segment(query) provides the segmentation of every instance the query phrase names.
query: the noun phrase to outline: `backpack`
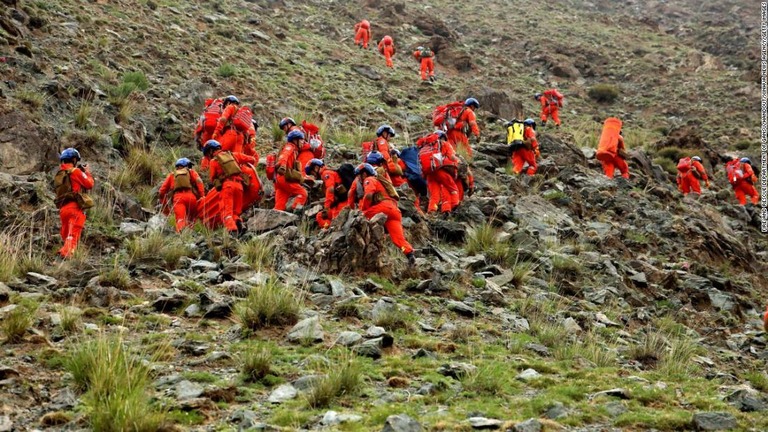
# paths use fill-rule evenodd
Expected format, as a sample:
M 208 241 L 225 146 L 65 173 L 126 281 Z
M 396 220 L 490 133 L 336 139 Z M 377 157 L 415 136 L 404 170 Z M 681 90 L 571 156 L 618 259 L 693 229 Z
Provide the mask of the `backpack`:
M 184 190 L 189 189 L 197 196 L 198 192 L 196 188 L 192 186 L 191 171 L 187 168 L 182 168 L 174 171 L 174 191 Z
M 219 99 L 214 99 L 208 104 L 206 106 L 202 114 L 200 119 L 203 126 L 205 130 L 210 131 L 214 130 L 221 115 L 223 111 L 222 104 L 223 106 L 223 100 Z
M 75 193 L 72 188 L 71 179 L 71 175 L 75 168 L 71 168 L 64 170 L 59 170 L 54 178 L 54 188 L 56 196 L 54 200 L 55 205 L 59 208 L 70 202 L 75 201 L 82 210 L 85 210 L 93 207 L 94 203 L 93 198 L 82 192 Z
M 680 159 L 677 165 L 677 170 L 682 173 L 685 173 L 691 170 L 692 166 L 692 161 L 690 157 L 686 157 Z
M 407 180 L 411 188 L 419 195 L 427 195 L 427 187 L 426 182 L 422 176 L 421 167 L 419 159 L 419 150 L 416 146 L 411 146 L 401 150 L 400 159 L 405 163 L 406 168 L 403 174 Z
M 418 156 L 422 173 L 429 175 L 435 172 L 445 164 L 444 157 L 440 143 L 436 143 L 424 145 L 419 151 Z
M 521 147 L 525 146 L 524 142 L 525 140 L 524 135 L 525 127 L 524 123 L 518 120 L 513 120 L 507 124 L 507 143 L 513 151 Z
M 239 165 L 231 152 L 220 152 L 215 156 L 215 160 L 219 163 L 224 173 L 221 177 L 224 179 L 231 177 L 229 176 L 238 175 L 242 173 Z
M 252 122 L 253 117 L 252 112 L 249 107 L 245 106 L 239 108 L 233 117 L 232 122 L 233 126 L 242 132 L 246 133 L 253 125 Z
M 464 108 L 464 103 L 460 101 L 456 101 L 448 104 L 439 106 L 434 109 L 432 115 L 433 125 L 440 129 L 447 130 L 454 129 L 457 121 L 463 112 Z
M 274 153 L 266 155 L 266 165 L 265 172 L 268 180 L 273 181 L 275 180 L 275 169 L 276 157 Z
M 428 58 L 433 57 L 434 54 L 433 53 L 431 49 L 427 47 L 420 51 L 419 54 L 420 58 Z
M 726 163 L 726 174 L 727 172 L 729 182 L 734 185 L 745 178 L 745 174 L 742 168 L 740 160 L 734 160 Z
M 394 186 L 387 176 L 385 168 L 380 167 L 376 169 L 377 173 L 376 178 L 383 187 L 389 197 L 399 201 L 399 196 Z M 374 203 L 380 202 L 382 197 L 377 200 L 375 197 Z
M 343 185 L 348 191 L 350 189 L 355 179 L 354 169 L 355 171 L 354 165 L 347 163 L 340 165 L 336 171 L 340 177 Z

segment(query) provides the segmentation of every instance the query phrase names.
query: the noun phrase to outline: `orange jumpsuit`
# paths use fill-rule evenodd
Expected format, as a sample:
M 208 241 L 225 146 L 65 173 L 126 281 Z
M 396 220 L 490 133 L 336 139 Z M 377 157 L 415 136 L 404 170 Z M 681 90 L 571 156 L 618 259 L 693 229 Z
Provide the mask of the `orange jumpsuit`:
M 175 173 L 170 173 L 165 179 L 158 192 L 162 204 L 165 206 L 168 193 L 172 192 L 173 207 L 177 232 L 181 232 L 186 226 L 191 226 L 197 216 L 197 199 L 205 195 L 203 183 L 197 172 L 191 169 L 189 169 L 191 183 L 192 182 L 194 190 L 187 189 L 181 190 L 174 190 L 175 186 Z
M 305 204 L 308 197 L 307 191 L 302 187 L 300 183 L 287 181 L 283 173 L 276 172 L 281 168 L 294 168 L 297 161 L 298 152 L 295 145 L 287 142 L 278 155 L 275 166 L 276 170 L 275 177 L 275 205 L 274 209 L 285 211 L 289 199 L 295 197 L 292 208 L 295 209 L 297 206 Z
M 399 174 L 398 170 L 401 174 L 403 169 L 400 164 L 394 161 L 390 153 L 391 146 L 385 138 L 381 137 L 377 137 L 374 142 L 374 148 L 384 157 L 386 171 L 395 187 L 398 187 L 408 182 L 403 175 Z
M 324 212 L 318 213 L 316 217 L 318 225 L 322 228 L 328 228 L 332 222 L 348 204 L 347 200 L 337 200 L 335 189 L 338 185 L 342 185 L 342 179 L 336 171 L 326 168 L 322 168 L 320 172 L 320 176 L 324 184 L 325 190 Z
M 370 38 L 370 24 L 367 20 L 363 20 L 355 25 L 354 29 L 355 31 L 355 45 L 360 46 L 361 44 L 363 48 L 367 49 Z
M 224 110 L 210 139 L 218 140 L 221 145 L 223 151 L 230 151 L 234 153 L 242 153 L 251 156 L 258 156 L 255 149 L 256 141 L 256 131 L 252 124 L 246 132 L 242 132 L 237 128 L 231 124 L 231 120 L 237 112 L 239 108 L 236 104 L 229 104 Z M 201 170 L 205 171 L 209 168 L 210 160 L 205 156 L 201 163 Z M 207 140 L 202 142 L 203 146 Z
M 628 166 L 625 160 L 619 155 L 619 151 L 625 149 L 625 144 L 623 138 L 620 134 L 622 123 L 618 118 L 611 117 L 605 120 L 603 129 L 598 146 L 596 157 L 601 163 L 605 174 L 608 178 L 613 178 L 615 169 L 618 168 L 623 178 L 629 178 Z
M 536 173 L 537 167 L 536 157 L 538 152 L 538 143 L 535 132 L 532 127 L 526 126 L 524 130 L 524 140 L 530 140 L 533 149 L 530 150 L 523 146 L 516 149 L 512 155 L 513 170 L 515 174 L 520 174 L 522 171 L 526 163 L 529 165 L 526 171 L 527 175 L 532 176 Z
M 701 194 L 700 179 L 708 183 L 708 177 L 706 171 L 701 163 L 697 161 L 691 161 L 692 165 L 692 168 L 684 172 L 678 170 L 677 180 L 678 188 L 684 195 L 693 192 L 697 194 Z
M 360 209 L 367 219 L 371 219 L 381 212 L 387 216 L 385 227 L 390 236 L 393 243 L 406 255 L 413 252 L 413 247 L 409 244 L 405 238 L 402 223 L 402 215 L 395 200 L 389 196 L 381 183 L 374 177 L 367 177 L 363 182 L 364 192 L 364 196 L 360 204 Z M 373 196 L 380 194 L 383 198 L 380 202 L 373 204 Z
M 395 53 L 395 48 L 392 37 L 387 35 L 379 42 L 378 47 L 379 52 L 384 55 L 387 67 L 393 68 L 393 64 L 392 57 Z
M 420 61 L 420 72 L 422 81 L 428 80 L 428 77 L 434 77 L 434 63 L 433 59 L 434 55 L 422 56 L 421 51 L 416 51 L 412 54 L 416 59 Z
M 64 243 L 58 252 L 61 256 L 66 258 L 71 256 L 75 251 L 78 245 L 86 220 L 86 215 L 75 200 L 65 203 L 59 210 L 60 214 L 61 227 L 60 234 Z M 70 182 L 73 193 L 78 193 L 85 190 L 91 190 L 94 186 L 94 180 L 88 168 L 84 171 L 76 167 L 70 174 Z M 60 165 L 60 170 L 67 170 L 73 168 L 73 164 L 65 163 Z
M 479 138 L 480 132 L 476 120 L 476 115 L 471 108 L 467 107 L 466 109 L 463 109 L 453 128 L 448 130 L 447 133 L 448 140 L 456 150 L 460 144 L 467 153 L 470 158 L 472 157 L 472 149 L 469 144 L 468 137 L 464 131 L 468 127 L 472 134 Z
M 750 164 L 746 163 L 741 163 L 741 168 L 744 173 L 744 178 L 743 178 L 732 185 L 736 197 L 741 205 L 746 205 L 747 201 L 747 196 L 749 196 L 753 205 L 757 205 L 759 200 L 759 194 L 753 183 L 758 181 Z
M 210 162 L 210 179 L 212 182 L 217 179 L 221 179 L 222 183 L 220 194 L 220 213 L 221 219 L 225 227 L 229 231 L 237 231 L 237 221 L 239 221 L 243 206 L 243 180 L 240 174 L 236 174 L 223 178 L 224 174 L 223 170 L 214 155 Z M 233 152 L 232 154 L 235 160 L 239 165 L 246 164 L 256 164 L 255 158 L 239 153 Z
M 543 124 L 546 124 L 548 117 L 551 117 L 557 126 L 560 126 L 561 122 L 559 118 L 559 108 L 562 107 L 562 103 L 563 95 L 553 88 L 545 91 L 540 99 L 542 107 L 541 114 L 541 119 Z
M 427 213 L 437 212 L 439 206 L 442 213 L 447 213 L 453 210 L 460 203 L 460 198 L 459 189 L 454 175 L 456 167 L 455 164 L 457 159 L 452 145 L 448 142 L 435 142 L 431 144 L 425 144 L 430 147 L 424 150 L 431 152 L 430 154 L 434 154 L 438 152 L 442 154 L 444 166 L 425 175 L 427 184 L 429 199 Z

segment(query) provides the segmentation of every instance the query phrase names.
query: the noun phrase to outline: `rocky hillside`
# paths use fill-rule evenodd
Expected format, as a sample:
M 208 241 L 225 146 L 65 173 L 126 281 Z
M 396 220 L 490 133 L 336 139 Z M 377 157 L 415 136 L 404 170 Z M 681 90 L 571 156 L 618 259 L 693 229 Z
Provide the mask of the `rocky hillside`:
M 757 8 L 749 2 L 650 2 L 568 1 L 515 8 L 508 2 L 285 1 L 179 2 L 172 0 L 5 1 L 0 23 L 0 331 L 4 342 L 0 370 L 0 430 L 379 430 L 394 431 L 494 429 L 520 431 L 687 430 L 768 430 L 765 337 L 760 319 L 766 296 L 766 238 L 759 233 L 757 209 L 738 207 L 722 171 L 723 162 L 733 153 L 758 159 L 756 50 Z M 479 98 L 482 138 L 472 162 L 478 189 L 448 221 L 422 217 L 408 198 L 400 201 L 408 236 L 417 248 L 417 265 L 411 269 L 390 243 L 380 221 L 346 213 L 328 231 L 319 231 L 309 218 L 272 211 L 270 198 L 246 214 L 250 234 L 238 241 L 200 226 L 178 237 L 155 208 L 153 192 L 177 156 L 199 157 L 190 136 L 204 98 L 232 93 L 253 106 L 261 125 L 257 148 L 263 156 L 280 144 L 274 123 L 284 115 L 320 122 L 333 164 L 355 159 L 359 143 L 385 120 L 401 132 L 396 144 L 406 147 L 429 128 L 429 115 L 434 105 L 470 95 Z M 98 183 L 80 251 L 72 261 L 57 261 L 58 219 L 50 185 L 59 150 L 76 145 L 93 170 Z M 542 158 L 539 174 L 531 178 L 511 176 L 502 146 L 499 118 L 538 116 L 533 92 L 555 85 L 566 95 L 562 129 L 540 131 Z M 622 117 L 631 154 L 631 179 L 604 179 L 593 153 L 602 120 L 607 114 Z M 674 186 L 674 163 L 681 154 L 701 154 L 715 182 L 700 198 L 682 198 Z M 390 33 L 398 45 L 395 70 L 388 70 L 377 52 L 352 46 L 352 25 L 363 17 L 371 20 L 374 39 Z M 408 50 L 428 43 L 437 51 L 438 82 L 422 85 Z

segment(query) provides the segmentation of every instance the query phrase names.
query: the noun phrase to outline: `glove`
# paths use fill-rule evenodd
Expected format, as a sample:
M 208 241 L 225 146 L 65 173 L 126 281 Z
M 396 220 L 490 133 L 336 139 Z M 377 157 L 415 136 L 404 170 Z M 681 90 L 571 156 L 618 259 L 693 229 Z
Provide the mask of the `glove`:
M 541 156 L 540 151 L 538 148 L 535 151 L 535 153 L 536 157 L 540 157 Z

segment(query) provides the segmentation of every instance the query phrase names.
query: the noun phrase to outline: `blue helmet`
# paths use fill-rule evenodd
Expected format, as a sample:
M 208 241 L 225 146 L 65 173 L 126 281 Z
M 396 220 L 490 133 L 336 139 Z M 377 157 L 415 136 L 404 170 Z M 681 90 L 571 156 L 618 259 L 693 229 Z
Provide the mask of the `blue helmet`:
M 60 155 L 60 161 L 75 159 L 80 160 L 81 158 L 80 154 L 76 149 L 72 148 L 68 148 L 64 150 L 63 150 L 61 154 Z
M 390 126 L 386 124 L 384 124 L 379 127 L 376 132 L 376 136 L 381 136 L 385 131 L 389 133 L 390 137 L 392 137 L 396 136 L 395 130 Z
M 476 108 L 479 108 L 480 105 L 478 100 L 472 97 L 469 98 L 464 101 L 464 106 L 472 106 Z
M 541 93 L 537 93 L 534 95 L 534 99 L 538 101 L 542 96 L 542 94 Z
M 438 130 L 433 133 L 436 135 L 439 140 L 447 140 L 447 135 L 445 131 L 442 130 Z
M 224 100 L 224 105 L 227 105 L 232 103 L 237 104 L 239 105 L 240 103 L 239 99 L 236 96 L 232 95 L 228 95 Z
M 703 160 L 698 156 L 694 156 L 691 158 L 694 162 L 695 161 L 701 162 Z
M 315 166 L 324 167 L 324 161 L 320 159 L 314 158 L 309 161 L 305 167 L 305 174 L 309 176 L 312 170 Z
M 356 169 L 355 167 L 354 173 L 356 176 L 359 175 L 364 172 L 368 174 L 368 175 L 375 176 L 376 172 L 373 166 L 367 163 L 361 163 Z
M 304 133 L 299 130 L 293 130 L 287 134 L 286 139 L 287 142 L 291 142 L 297 139 L 304 139 L 305 137 Z
M 218 141 L 214 140 L 210 140 L 205 143 L 203 150 L 204 153 L 208 153 L 210 151 L 217 150 L 221 150 L 222 146 L 221 145 Z
M 283 129 L 286 125 L 290 124 L 295 126 L 296 125 L 295 120 L 289 117 L 284 117 L 279 123 L 279 128 Z
M 740 159 L 740 162 L 743 163 L 747 163 L 751 164 L 751 160 L 748 158 L 746 157 L 744 157 Z
M 176 161 L 175 166 L 176 167 L 183 167 L 188 168 L 192 166 L 193 164 L 191 160 L 187 158 L 181 158 Z
M 385 161 L 383 156 L 380 152 L 376 151 L 372 151 L 367 155 L 366 160 L 367 163 L 373 165 L 381 165 Z
M 529 126 L 535 127 L 535 120 L 531 118 L 529 118 L 523 121 L 524 125 Z

